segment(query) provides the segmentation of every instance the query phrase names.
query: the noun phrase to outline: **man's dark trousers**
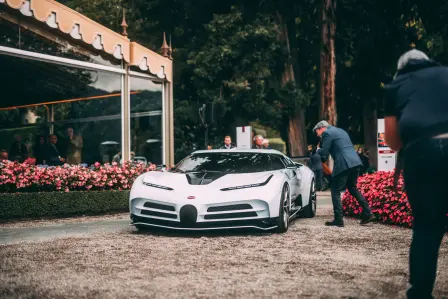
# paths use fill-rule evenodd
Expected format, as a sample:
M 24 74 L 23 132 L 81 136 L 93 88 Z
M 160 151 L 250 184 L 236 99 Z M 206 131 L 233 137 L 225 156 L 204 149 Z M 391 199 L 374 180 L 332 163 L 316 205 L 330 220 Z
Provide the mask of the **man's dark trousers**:
M 318 191 L 322 191 L 323 185 L 323 170 L 321 169 L 317 169 L 319 170 L 314 170 L 314 172 L 316 180 L 316 190 Z
M 411 206 L 413 218 L 413 235 L 410 250 L 410 274 L 409 281 L 411 285 L 407 292 L 407 298 L 414 299 L 432 299 L 432 292 L 436 278 L 439 249 L 448 224 L 447 218 L 448 208 L 448 176 L 446 170 L 448 166 L 448 139 L 431 139 L 426 140 L 404 152 L 404 178 L 406 191 Z
M 345 170 L 332 178 L 331 190 L 331 194 L 334 211 L 334 220 L 337 222 L 343 222 L 343 212 L 341 200 L 341 192 L 345 190 L 346 186 L 351 195 L 355 197 L 359 204 L 362 208 L 364 218 L 366 218 L 372 214 L 371 210 L 367 201 L 359 191 L 357 188 L 357 181 L 361 167 L 354 167 Z

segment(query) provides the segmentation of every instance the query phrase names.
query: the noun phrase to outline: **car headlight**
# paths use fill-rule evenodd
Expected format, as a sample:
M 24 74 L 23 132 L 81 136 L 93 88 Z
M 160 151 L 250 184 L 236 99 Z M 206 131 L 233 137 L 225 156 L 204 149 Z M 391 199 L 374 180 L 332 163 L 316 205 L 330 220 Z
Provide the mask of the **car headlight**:
M 173 188 L 165 186 L 154 184 L 146 182 L 143 181 L 143 184 L 150 187 L 162 189 L 171 191 L 174 190 Z
M 219 190 L 223 191 L 227 191 L 243 189 L 250 188 L 259 187 L 267 185 L 273 176 L 274 175 L 272 175 L 268 177 L 267 180 L 261 183 L 251 184 L 237 186 L 233 187 L 229 187 L 221 189 Z

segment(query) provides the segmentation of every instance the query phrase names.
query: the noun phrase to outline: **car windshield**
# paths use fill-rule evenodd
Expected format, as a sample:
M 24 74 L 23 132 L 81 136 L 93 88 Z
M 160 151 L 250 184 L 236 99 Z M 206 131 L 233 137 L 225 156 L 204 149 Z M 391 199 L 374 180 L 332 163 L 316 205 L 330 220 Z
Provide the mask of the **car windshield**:
M 171 169 L 171 171 L 184 173 L 191 172 L 215 172 L 238 173 L 250 173 L 267 171 L 272 170 L 279 169 L 284 166 L 276 163 L 271 164 L 270 158 L 268 154 L 258 153 L 235 153 L 217 152 L 215 153 L 197 153 L 190 156 L 181 161 L 178 165 Z

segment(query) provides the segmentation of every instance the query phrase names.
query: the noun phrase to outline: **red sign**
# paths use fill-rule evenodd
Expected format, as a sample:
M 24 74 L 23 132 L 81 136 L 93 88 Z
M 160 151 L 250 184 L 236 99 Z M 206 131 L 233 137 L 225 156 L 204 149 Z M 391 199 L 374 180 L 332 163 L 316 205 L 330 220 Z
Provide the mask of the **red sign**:
M 395 151 L 389 150 L 379 150 L 379 154 L 390 154 L 395 153 Z

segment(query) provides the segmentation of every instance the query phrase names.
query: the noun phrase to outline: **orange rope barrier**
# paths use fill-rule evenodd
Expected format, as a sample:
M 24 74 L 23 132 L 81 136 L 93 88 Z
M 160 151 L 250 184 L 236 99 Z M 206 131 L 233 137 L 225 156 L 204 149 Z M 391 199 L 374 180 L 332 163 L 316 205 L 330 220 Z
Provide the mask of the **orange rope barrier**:
M 98 99 L 111 97 L 116 96 L 121 96 L 121 93 L 115 93 L 117 94 L 112 94 L 106 95 L 96 96 L 81 98 L 70 99 L 57 101 L 49 102 L 45 102 L 41 103 L 24 105 L 18 106 L 14 106 L 2 108 L 0 108 L 0 111 L 10 110 L 22 108 L 34 107 L 46 105 L 58 104 L 74 102 L 88 100 Z M 141 92 L 139 91 L 132 91 L 134 92 L 130 92 L 130 94 L 137 94 Z

